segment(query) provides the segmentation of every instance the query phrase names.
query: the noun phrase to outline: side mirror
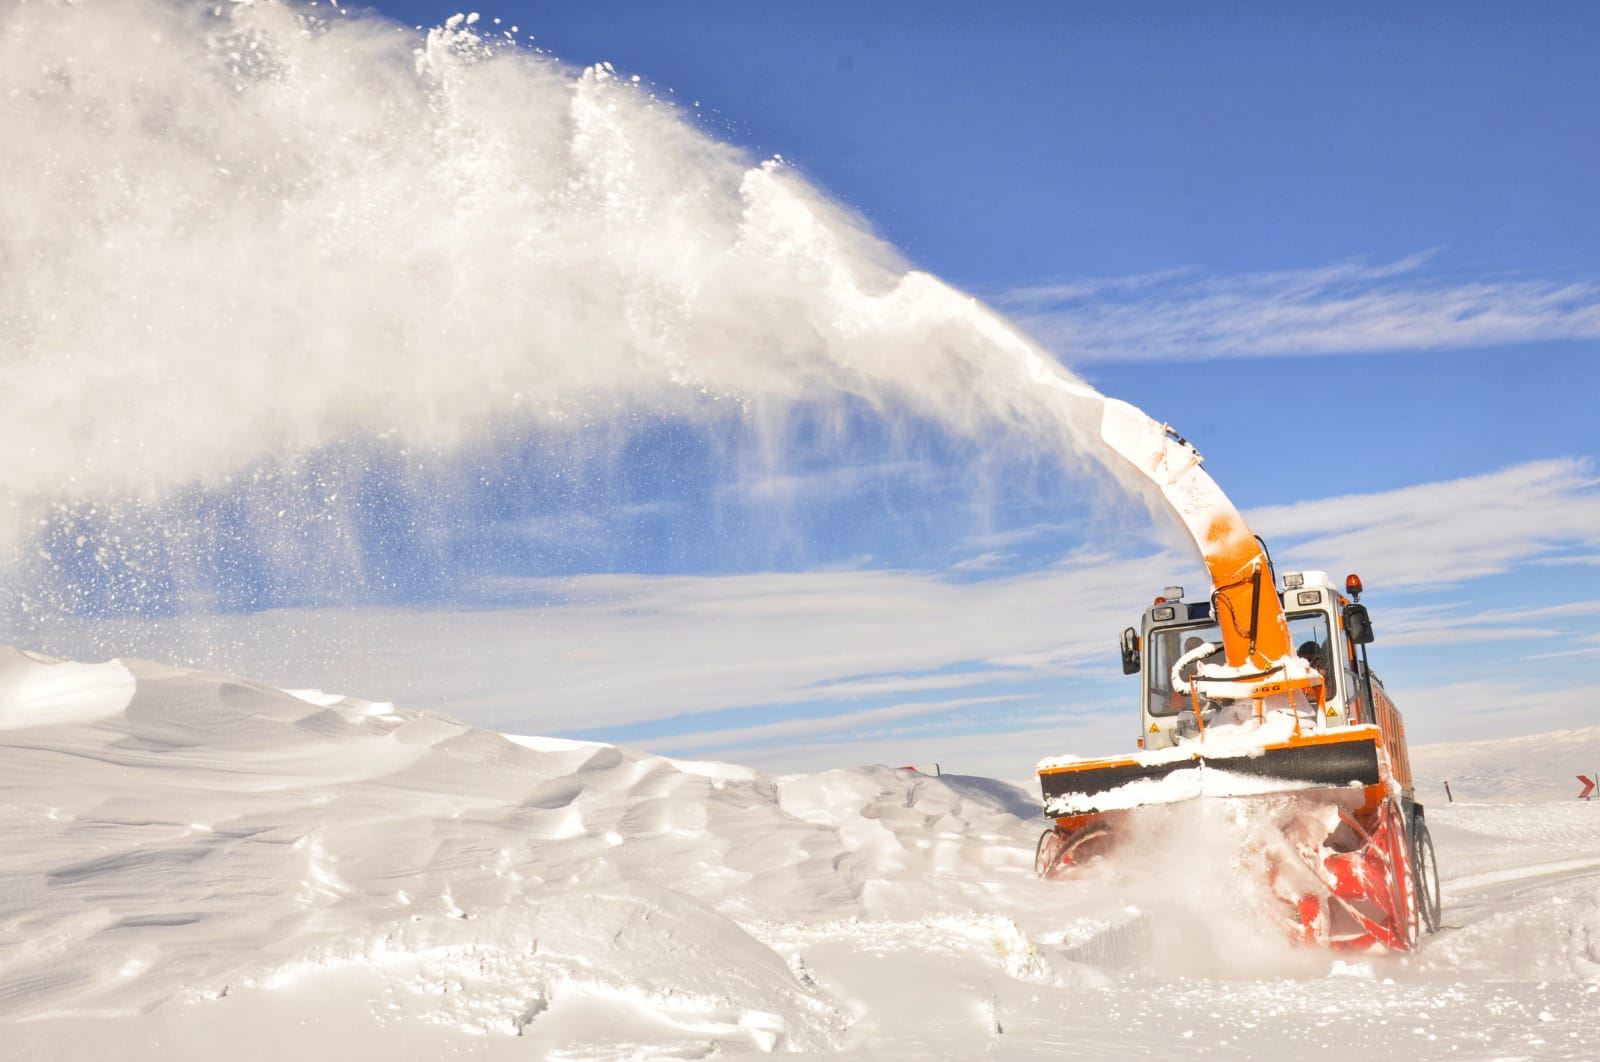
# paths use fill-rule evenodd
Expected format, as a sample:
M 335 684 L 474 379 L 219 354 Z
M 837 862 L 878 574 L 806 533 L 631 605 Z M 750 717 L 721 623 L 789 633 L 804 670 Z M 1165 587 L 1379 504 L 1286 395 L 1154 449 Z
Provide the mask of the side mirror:
M 1352 644 L 1363 645 L 1370 644 L 1375 639 L 1367 607 L 1359 604 L 1349 604 L 1342 613 L 1347 634 Z
M 1140 671 L 1141 663 L 1140 640 L 1138 634 L 1134 628 L 1130 627 L 1125 629 L 1121 636 L 1119 645 L 1121 656 L 1124 675 L 1136 674 Z

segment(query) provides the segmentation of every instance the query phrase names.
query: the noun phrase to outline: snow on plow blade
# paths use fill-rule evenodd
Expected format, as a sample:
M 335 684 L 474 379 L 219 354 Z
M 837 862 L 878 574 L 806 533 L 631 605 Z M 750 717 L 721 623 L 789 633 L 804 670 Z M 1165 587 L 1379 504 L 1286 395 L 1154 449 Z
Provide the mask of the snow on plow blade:
M 1322 731 L 1259 746 L 1243 746 L 1233 741 L 1211 747 L 1199 743 L 1134 755 L 1085 760 L 1045 760 L 1038 767 L 1046 814 L 1057 818 L 1123 810 L 1150 804 L 1170 803 L 1199 796 L 1241 796 L 1322 788 L 1365 788 L 1386 782 L 1378 727 L 1355 726 Z

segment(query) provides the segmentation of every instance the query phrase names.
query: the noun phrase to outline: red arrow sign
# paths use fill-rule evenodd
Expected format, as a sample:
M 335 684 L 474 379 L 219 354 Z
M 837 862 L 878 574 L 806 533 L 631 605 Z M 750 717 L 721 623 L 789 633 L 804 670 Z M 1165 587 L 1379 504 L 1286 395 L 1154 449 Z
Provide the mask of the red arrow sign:
M 1589 799 L 1590 795 L 1596 788 L 1596 782 L 1588 777 L 1583 775 L 1578 775 L 1576 779 L 1583 783 L 1584 788 L 1579 795 L 1579 799 Z

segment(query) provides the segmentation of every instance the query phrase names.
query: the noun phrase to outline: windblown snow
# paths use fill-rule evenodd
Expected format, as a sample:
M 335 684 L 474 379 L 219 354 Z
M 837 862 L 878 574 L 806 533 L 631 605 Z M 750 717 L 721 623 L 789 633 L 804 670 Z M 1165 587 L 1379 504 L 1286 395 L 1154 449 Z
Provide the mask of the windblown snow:
M 1079 882 L 1043 883 L 1032 877 L 1038 794 L 1000 781 L 861 767 L 779 778 L 732 765 L 682 762 L 609 746 L 492 734 L 434 714 L 133 661 L 78 665 L 0 648 L 0 1055 L 19 1058 L 498 1058 L 649 1058 L 791 1052 L 871 1058 L 1122 1057 L 1200 1047 L 1223 1053 L 1348 1057 L 1368 1051 L 1408 1057 L 1595 1057 L 1600 1041 L 1600 804 L 1530 800 L 1501 779 L 1544 771 L 1514 745 L 1415 750 L 1420 767 L 1447 761 L 1458 778 L 1455 805 L 1425 792 L 1444 879 L 1447 929 L 1412 958 L 1334 958 L 1291 949 L 1272 923 L 1235 844 L 1249 817 L 1237 802 L 1185 802 L 1150 816 L 1138 854 Z M 1563 736 L 1600 760 L 1600 727 Z

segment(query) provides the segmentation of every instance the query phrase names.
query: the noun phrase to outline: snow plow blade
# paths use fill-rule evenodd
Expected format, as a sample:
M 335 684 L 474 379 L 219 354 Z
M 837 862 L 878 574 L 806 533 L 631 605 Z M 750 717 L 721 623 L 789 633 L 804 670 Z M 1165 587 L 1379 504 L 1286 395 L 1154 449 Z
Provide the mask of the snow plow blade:
M 1059 819 L 1127 809 L 1148 804 L 1169 803 L 1198 796 L 1245 796 L 1312 789 L 1382 788 L 1388 777 L 1380 750 L 1381 734 L 1376 726 L 1356 726 L 1320 731 L 1253 748 L 1242 748 L 1231 743 L 1213 750 L 1191 745 L 1135 755 L 1068 762 L 1047 760 L 1038 767 L 1046 814 Z
M 1245 798 L 1291 793 L 1295 800 L 1275 810 L 1285 831 L 1285 841 L 1267 852 L 1270 887 L 1285 904 L 1287 928 L 1295 941 L 1357 951 L 1375 947 L 1404 952 L 1415 948 L 1423 919 L 1437 923 L 1437 892 L 1426 887 L 1436 878 L 1419 813 L 1403 807 L 1379 726 L 1358 725 L 1332 728 L 1252 745 L 1234 735 L 1209 743 L 1203 740 L 1131 756 L 1084 760 L 1043 760 L 1038 767 L 1047 813 L 1056 823 L 1041 835 L 1035 857 L 1035 872 L 1050 881 L 1071 877 L 1077 869 L 1111 851 L 1132 809 L 1202 797 Z M 1314 809 L 1310 821 L 1322 824 L 1314 835 L 1293 839 L 1287 825 L 1306 809 Z M 1415 870 L 1419 860 L 1426 862 L 1424 875 Z

